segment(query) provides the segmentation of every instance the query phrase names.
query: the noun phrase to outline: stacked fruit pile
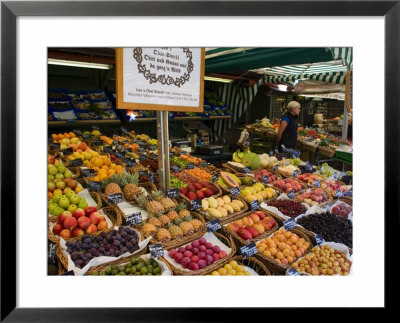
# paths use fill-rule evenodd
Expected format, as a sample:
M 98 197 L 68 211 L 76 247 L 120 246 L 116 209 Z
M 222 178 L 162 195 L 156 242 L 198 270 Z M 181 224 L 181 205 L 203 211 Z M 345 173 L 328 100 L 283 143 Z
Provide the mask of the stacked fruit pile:
M 101 182 L 101 186 L 107 200 L 109 195 L 120 193 L 124 196 L 127 201 L 135 201 L 136 196 L 143 193 L 143 189 L 138 186 L 138 174 L 133 174 L 128 173 L 126 174 L 113 174 L 110 178 L 106 179 Z
M 55 195 L 60 194 L 65 194 L 71 190 L 76 193 L 79 193 L 83 188 L 77 181 L 72 179 L 72 172 L 65 167 L 61 162 L 55 162 L 54 166 L 53 164 L 48 165 L 48 199 L 51 199 Z
M 348 189 L 343 183 L 333 180 L 328 180 L 321 184 L 321 188 L 325 189 L 333 195 L 336 195 L 336 192 L 339 190 L 343 193 L 347 191 Z
M 324 191 L 324 190 L 320 188 L 317 188 L 313 190 L 310 190 L 310 192 L 306 192 L 296 197 L 297 200 L 303 203 L 303 202 L 311 206 L 317 204 L 321 204 L 327 202 L 329 199 L 328 195 Z
M 78 208 L 72 213 L 69 211 L 63 211 L 59 216 L 57 222 L 52 229 L 53 234 L 63 237 L 64 239 L 72 237 L 80 237 L 84 234 L 90 234 L 107 229 L 108 228 L 108 224 L 105 218 L 101 213 L 97 211 L 96 207 L 89 206 L 84 209 Z
M 221 218 L 226 217 L 233 213 L 241 211 L 245 206 L 243 202 L 237 199 L 231 200 L 230 196 L 226 195 L 221 197 L 216 198 L 212 197 L 206 198 L 202 200 L 202 211 L 206 212 L 207 216 L 211 218 Z
M 152 276 L 161 275 L 162 270 L 158 262 L 152 258 L 145 260 L 142 258 L 132 258 L 129 262 L 117 265 L 116 264 L 106 267 L 104 270 L 98 271 L 95 270 L 90 273 L 94 276 L 103 275 L 116 275 L 121 276 L 130 275 L 134 275 L 138 276 L 139 275 L 144 276 L 142 275 Z
M 314 186 L 314 181 L 317 180 L 322 184 L 324 178 L 316 174 L 304 173 L 306 174 L 300 174 L 298 177 L 299 180 L 305 183 L 307 183 L 312 186 Z
M 199 166 L 200 164 L 203 160 L 200 158 L 192 156 L 188 154 L 182 154 L 184 155 L 180 155 L 179 158 L 180 159 L 187 162 L 188 163 L 192 163 L 196 166 Z
M 261 183 L 256 183 L 251 186 L 245 188 L 240 191 L 240 195 L 248 202 L 250 203 L 255 200 L 259 201 L 260 203 L 264 200 L 267 200 L 276 197 L 276 193 L 274 189 L 269 187 L 263 187 L 265 186 Z
M 202 231 L 205 229 L 203 222 L 191 215 L 187 209 L 185 204 L 181 203 L 177 205 L 170 198 L 165 197 L 160 191 L 152 192 L 153 201 L 142 195 L 137 198 L 138 206 L 149 213 L 149 217 L 141 224 L 141 229 L 146 236 L 151 236 L 156 240 L 163 243 L 183 238 L 183 237 L 192 235 L 197 232 Z
M 286 216 L 294 218 L 301 214 L 304 214 L 307 210 L 305 206 L 298 202 L 291 200 L 285 199 L 282 199 L 278 200 L 274 200 L 269 202 L 268 205 L 271 206 L 276 207 L 280 212 Z
M 347 218 L 350 213 L 352 213 L 352 206 L 350 206 L 345 203 L 339 203 L 337 204 L 331 208 L 331 213 L 334 215 L 338 215 L 343 218 Z
M 196 271 L 204 268 L 213 264 L 214 262 L 226 257 L 227 257 L 227 253 L 218 246 L 213 244 L 209 242 L 204 238 L 200 238 L 199 240 L 196 240 L 191 243 L 181 247 L 177 249 L 171 249 L 168 254 L 175 262 L 179 264 L 183 267 L 192 271 Z
M 211 276 L 249 276 L 250 272 L 245 269 L 245 266 L 239 264 L 235 261 L 233 260 L 223 266 L 222 266 L 216 270 L 211 273 Z
M 53 134 L 51 136 L 54 143 L 59 143 L 60 145 L 60 150 L 63 150 L 67 148 L 72 147 L 74 152 L 75 151 L 79 148 L 77 147 L 81 141 L 79 137 L 77 137 L 75 133 L 71 132 L 67 133 L 65 133 Z
M 54 194 L 52 198 L 48 202 L 48 209 L 50 214 L 55 216 L 59 216 L 63 211 L 68 211 L 72 213 L 78 208 L 85 209 L 88 205 L 88 204 L 85 198 L 79 196 L 71 189 L 65 194 Z
M 197 178 L 203 181 L 211 181 L 212 175 L 206 171 L 200 168 L 197 167 L 193 169 L 188 169 L 187 172 Z
M 260 182 L 265 182 L 264 178 L 267 177 L 268 179 L 268 183 L 272 182 L 278 179 L 278 177 L 272 173 L 264 169 L 263 169 L 255 172 L 254 175 L 255 179 L 259 181 Z
M 183 182 L 174 176 L 172 175 L 170 175 L 170 184 L 172 188 L 183 188 L 187 187 L 187 184 Z M 187 194 L 182 193 L 186 191 L 180 192 L 185 195 Z
M 86 164 L 84 160 L 84 164 L 87 168 L 97 170 L 97 175 L 91 178 L 88 178 L 88 180 L 97 181 L 102 181 L 109 178 L 115 174 L 125 174 L 123 167 L 112 162 L 107 156 L 103 155 L 100 156 L 97 152 L 94 153 L 98 155 L 96 155 L 86 162 Z
M 205 197 L 209 197 L 213 195 L 218 194 L 220 190 L 213 184 L 207 181 L 200 181 L 196 178 L 189 174 L 185 170 L 180 172 L 174 173 L 172 174 L 174 177 L 187 184 L 187 187 L 180 187 L 180 193 L 187 197 L 188 199 L 193 200 L 198 199 L 202 199 Z
M 339 250 L 335 250 L 327 245 L 314 247 L 305 257 L 294 263 L 293 263 L 292 267 L 301 273 L 307 273 L 313 275 L 343 275 L 345 276 L 350 274 L 351 261 L 347 259 L 345 254 Z
M 283 227 L 277 231 L 270 237 L 268 237 L 260 241 L 256 244 L 258 251 L 268 258 L 280 264 L 286 265 L 291 263 L 302 256 L 306 252 L 310 245 L 305 239 L 298 236 L 297 234 L 290 231 L 286 231 Z
M 292 190 L 296 193 L 301 191 L 299 190 L 301 190 L 306 188 L 305 184 L 295 179 L 291 178 L 288 178 L 284 179 L 280 179 L 273 182 L 272 181 L 273 186 L 277 188 L 283 192 L 288 193 Z
M 246 216 L 241 219 L 228 224 L 227 227 L 230 230 L 234 232 L 241 238 L 244 240 L 250 240 L 259 236 L 263 234 L 268 231 L 272 230 L 276 225 L 276 221 L 270 216 L 266 216 L 262 211 L 256 211 L 247 216 Z

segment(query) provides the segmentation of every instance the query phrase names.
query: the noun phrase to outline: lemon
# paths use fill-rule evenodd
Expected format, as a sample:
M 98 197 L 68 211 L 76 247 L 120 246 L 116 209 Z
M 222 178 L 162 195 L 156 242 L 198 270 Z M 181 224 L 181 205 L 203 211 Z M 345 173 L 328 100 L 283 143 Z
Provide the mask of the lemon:
M 236 261 L 233 260 L 229 262 L 229 263 L 234 270 L 238 265 Z
M 222 268 L 222 267 L 218 269 L 218 273 L 221 275 L 226 275 L 227 273 L 227 269 L 226 268 Z
M 211 274 L 211 276 L 216 276 L 220 275 L 218 271 L 213 271 Z
M 225 264 L 224 267 L 226 270 L 233 269 L 231 265 L 229 264 Z
M 228 269 L 227 273 L 228 271 L 228 275 L 236 275 L 236 270 L 232 269 Z
M 243 265 L 239 265 L 234 269 L 238 272 L 244 272 L 245 270 Z

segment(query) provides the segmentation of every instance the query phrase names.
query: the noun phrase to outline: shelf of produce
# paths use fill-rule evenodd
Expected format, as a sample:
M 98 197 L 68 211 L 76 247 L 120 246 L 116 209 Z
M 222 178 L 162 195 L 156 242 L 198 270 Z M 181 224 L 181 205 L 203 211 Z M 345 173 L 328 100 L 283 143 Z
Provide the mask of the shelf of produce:
M 120 124 L 121 122 L 119 119 L 117 120 L 84 120 L 64 121 L 48 121 L 48 125 L 49 127 L 54 126 L 61 126 L 82 125 L 89 125 L 94 124 L 92 125 L 99 124 Z

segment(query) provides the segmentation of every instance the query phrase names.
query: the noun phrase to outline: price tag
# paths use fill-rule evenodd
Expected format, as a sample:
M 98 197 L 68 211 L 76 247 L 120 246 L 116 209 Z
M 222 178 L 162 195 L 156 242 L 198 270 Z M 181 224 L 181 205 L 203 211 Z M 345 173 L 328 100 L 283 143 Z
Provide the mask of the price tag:
M 122 158 L 126 155 L 127 152 L 124 150 L 123 150 L 119 152 L 123 157 Z
M 75 271 L 71 270 L 66 272 L 60 275 L 65 276 L 70 276 L 68 275 L 72 276 L 76 276 L 74 274 L 74 272 Z
M 250 243 L 249 244 L 242 247 L 240 249 L 242 256 L 243 260 L 244 259 L 248 257 L 252 256 L 257 253 L 258 253 L 258 250 L 254 241 Z
M 180 172 L 181 171 L 181 167 L 178 165 L 174 165 L 172 168 L 173 171 L 176 172 Z
M 81 130 L 77 129 L 74 129 L 73 132 L 74 133 L 78 136 L 82 134 Z
M 139 176 L 148 176 L 148 172 L 143 170 L 140 170 L 139 172 Z
M 208 163 L 205 161 L 204 161 L 200 163 L 200 167 L 208 167 Z
M 214 232 L 221 229 L 221 224 L 219 219 L 215 219 L 206 223 L 207 231 L 210 232 Z
M 50 150 L 59 150 L 60 148 L 60 143 L 50 143 Z
M 185 169 L 194 169 L 195 167 L 193 163 L 187 163 L 185 167 Z
M 289 219 L 283 222 L 285 230 L 289 230 L 294 228 L 298 225 L 297 224 L 294 219 L 295 218 L 290 218 L 292 219 Z
M 56 264 L 56 244 L 50 241 L 48 241 L 48 263 L 55 264 Z
M 350 190 L 346 192 L 342 195 L 347 196 L 352 195 L 352 190 Z
M 314 183 L 314 187 L 318 187 L 316 188 L 320 187 L 320 181 L 319 180 L 315 180 Z
M 306 170 L 307 172 L 311 172 L 313 169 L 312 165 L 308 164 L 306 166 Z
M 70 166 L 73 167 L 75 167 L 83 165 L 83 162 L 81 158 L 76 158 L 78 159 L 75 159 L 70 162 Z
M 152 172 L 151 171 L 149 175 L 149 179 L 152 183 L 156 183 L 156 177 L 154 173 Z
M 331 207 L 329 206 L 331 205 L 326 204 L 323 206 L 323 210 L 324 209 L 328 212 L 330 212 Z
M 294 190 L 290 190 L 292 191 L 289 191 L 288 196 L 291 200 L 292 199 L 295 197 L 295 193 Z
M 145 152 L 145 149 L 143 147 L 139 147 L 138 152 L 141 153 Z
M 298 177 L 298 171 L 296 170 L 294 171 L 293 172 L 293 177 L 296 178 Z
M 290 268 L 286 271 L 286 273 L 287 275 L 292 276 L 300 276 L 300 274 L 297 270 L 292 267 Z
M 126 162 L 126 167 L 128 167 L 128 168 L 136 166 L 136 161 L 132 159 L 126 159 L 125 164 Z
M 65 156 L 69 155 L 73 153 L 73 151 L 72 147 L 68 148 L 67 148 L 63 150 L 62 151 L 63 155 Z
M 343 194 L 341 190 L 339 188 L 336 192 L 336 197 L 338 198 L 342 197 Z
M 103 145 L 103 141 L 101 140 L 95 139 L 97 140 L 93 140 L 93 145 L 96 146 L 102 146 Z
M 169 154 L 169 158 L 170 157 L 174 156 L 174 153 L 170 152 Z
M 323 242 L 322 236 L 320 234 L 316 234 L 315 237 L 317 245 L 321 245 Z
M 346 172 L 342 171 L 341 174 L 342 177 L 345 177 L 346 176 Z
M 252 212 L 253 211 L 258 210 L 259 208 L 259 202 L 256 200 L 252 201 L 250 204 Z
M 118 159 L 122 159 L 123 157 L 123 156 L 120 152 L 116 152 L 115 155 Z
M 87 139 L 85 140 L 91 139 L 92 135 L 91 137 L 91 134 L 84 134 L 82 135 L 83 139 Z
M 230 191 L 233 198 L 240 194 L 240 192 L 239 187 L 235 187 L 230 190 Z
M 114 193 L 116 194 L 112 194 L 108 195 L 108 204 L 114 204 L 121 203 L 122 201 L 122 193 Z
M 269 177 L 267 176 L 263 176 L 263 182 L 267 184 L 269 181 Z
M 159 148 L 155 145 L 151 145 L 153 146 L 150 146 L 150 150 L 153 150 L 154 151 L 158 149 Z
M 130 226 L 134 226 L 134 225 L 142 223 L 142 219 L 141 212 L 135 212 L 137 213 L 130 214 L 126 216 L 126 224 Z
M 103 150 L 106 154 L 107 153 L 111 154 L 112 152 L 112 146 L 103 146 Z
M 218 174 L 213 174 L 212 177 L 212 182 L 216 182 L 217 181 L 219 177 Z
M 171 189 L 167 190 L 166 195 L 167 193 L 167 197 L 172 198 L 170 199 L 177 198 L 180 196 L 179 189 L 177 188 L 173 189 Z
M 88 184 L 88 190 L 91 191 L 100 191 L 101 189 L 101 182 L 97 181 L 89 181 Z
M 139 161 L 143 161 L 147 160 L 147 156 L 145 155 L 139 155 Z
M 251 172 L 251 167 L 244 167 L 243 170 L 244 174 L 245 172 L 246 174 Z
M 338 178 L 338 174 L 336 172 L 333 174 L 333 177 L 336 181 Z
M 191 210 L 193 210 L 200 209 L 202 205 L 201 200 L 202 199 L 195 199 L 197 200 L 192 200 L 190 204 L 191 206 Z
M 149 245 L 149 248 L 151 255 L 152 258 L 158 258 L 163 256 L 164 255 L 164 251 L 161 244 L 160 243 L 158 244 Z
M 278 165 L 275 165 L 273 168 L 274 171 L 277 171 L 278 167 Z
M 82 176 L 85 177 L 93 177 L 94 175 L 94 169 L 84 168 L 86 169 L 82 169 Z

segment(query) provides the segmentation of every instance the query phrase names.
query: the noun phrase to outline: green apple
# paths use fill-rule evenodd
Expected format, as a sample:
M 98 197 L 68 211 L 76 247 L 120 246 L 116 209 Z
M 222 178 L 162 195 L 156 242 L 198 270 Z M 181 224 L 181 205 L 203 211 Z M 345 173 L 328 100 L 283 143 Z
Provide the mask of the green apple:
M 55 184 L 57 188 L 63 190 L 66 186 L 66 184 L 62 181 L 61 180 Z
M 54 175 L 48 175 L 48 181 L 53 181 L 54 179 Z
M 66 169 L 65 165 L 58 165 L 57 168 L 58 172 L 62 174 L 64 174 L 66 170 Z
M 56 207 L 53 211 L 53 215 L 58 216 L 63 212 L 64 212 L 64 209 L 63 208 L 58 206 L 59 207 Z
M 72 176 L 72 172 L 70 170 L 66 170 L 64 174 L 64 178 L 71 178 Z
M 72 213 L 78 208 L 77 205 L 73 204 L 70 204 L 68 208 L 68 211 Z
M 66 193 L 66 197 L 73 203 L 71 200 L 71 197 L 77 194 L 72 190 L 70 190 Z
M 60 165 L 63 165 L 62 161 L 60 160 L 56 160 L 54 164 L 54 166 L 58 167 L 56 166 Z
M 63 195 L 61 194 L 55 194 L 52 199 L 54 203 L 57 203 L 57 205 L 62 197 L 63 199 Z
M 62 173 L 58 173 L 55 175 L 55 179 L 58 179 L 63 180 L 64 179 L 64 175 Z
M 53 175 L 57 174 L 58 170 L 57 167 L 53 166 L 54 165 L 49 165 L 48 168 L 48 174 Z
M 58 203 L 60 207 L 64 208 L 62 209 L 67 209 L 69 207 L 70 203 L 69 199 L 66 197 L 62 197 L 59 201 Z
M 51 203 L 49 203 L 48 208 L 50 214 L 53 214 L 55 209 L 58 208 L 58 204 L 53 202 Z
M 52 191 L 51 192 L 55 190 L 56 188 L 56 184 L 52 182 L 48 182 L 48 191 Z
M 79 142 L 79 138 L 78 137 L 74 137 L 70 139 L 70 143 L 73 144 L 78 144 Z
M 77 195 L 75 194 L 70 197 L 69 198 L 70 202 L 76 205 L 77 205 L 81 202 L 81 198 Z M 83 202 L 86 202 L 84 199 Z
M 88 207 L 88 203 L 85 201 L 80 201 L 78 205 L 78 208 L 86 209 L 84 208 Z

